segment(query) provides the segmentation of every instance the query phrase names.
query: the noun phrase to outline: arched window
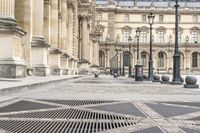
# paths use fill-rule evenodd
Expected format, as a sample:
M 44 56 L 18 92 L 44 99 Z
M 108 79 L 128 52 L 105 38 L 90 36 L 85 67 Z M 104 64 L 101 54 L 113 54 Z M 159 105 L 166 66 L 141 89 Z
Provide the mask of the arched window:
M 144 67 L 147 67 L 147 53 L 146 52 L 142 52 L 141 55 L 141 62 Z
M 99 51 L 99 66 L 103 68 L 105 67 L 105 55 L 103 51 Z
M 158 67 L 164 67 L 165 66 L 164 61 L 165 61 L 164 57 L 164 53 L 163 52 L 159 52 L 158 55 Z
M 192 67 L 194 68 L 198 67 L 198 54 L 199 53 L 195 52 L 193 53 L 192 54 Z

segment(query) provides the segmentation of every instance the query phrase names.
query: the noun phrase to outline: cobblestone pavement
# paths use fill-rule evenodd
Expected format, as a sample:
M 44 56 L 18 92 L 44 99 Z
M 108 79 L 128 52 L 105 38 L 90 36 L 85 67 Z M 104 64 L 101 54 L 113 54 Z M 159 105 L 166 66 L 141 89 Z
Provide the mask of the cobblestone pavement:
M 22 90 L 19 92 L 5 93 L 0 95 L 0 132 L 26 133 L 65 133 L 63 132 L 70 133 L 200 133 L 200 93 L 199 89 L 185 89 L 181 86 L 164 85 L 159 83 L 153 83 L 148 81 L 136 83 L 133 79 L 121 78 L 115 79 L 110 76 L 101 76 L 100 78 L 86 77 L 69 81 L 62 83 L 32 90 Z

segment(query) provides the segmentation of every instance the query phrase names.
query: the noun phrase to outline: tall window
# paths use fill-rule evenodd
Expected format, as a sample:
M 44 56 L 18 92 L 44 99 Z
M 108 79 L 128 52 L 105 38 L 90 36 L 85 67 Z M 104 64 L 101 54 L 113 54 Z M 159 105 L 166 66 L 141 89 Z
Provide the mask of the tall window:
M 123 34 L 123 41 L 126 43 L 128 43 L 128 39 L 130 35 L 130 31 L 124 31 Z
M 147 42 L 147 32 L 143 31 L 141 31 L 140 36 L 140 42 L 146 44 Z
M 159 15 L 159 22 L 163 22 L 164 20 L 164 16 L 163 15 Z
M 198 52 L 197 54 L 196 52 L 192 54 L 192 67 L 196 68 L 197 66 L 198 68 Z
M 158 57 L 158 67 L 164 67 L 164 53 L 163 52 L 159 52 Z
M 192 31 L 192 43 L 198 43 L 198 31 Z
M 130 61 L 131 57 L 130 59 L 130 53 L 128 52 L 124 52 L 123 55 L 123 62 L 124 60 L 123 65 L 125 66 L 129 66 L 130 65 Z
M 181 20 L 181 17 L 182 16 L 178 15 L 178 22 L 182 21 Z
M 102 20 L 102 13 L 98 13 L 96 17 L 97 17 L 97 20 Z
M 164 42 L 164 32 L 163 31 L 159 31 L 158 34 L 158 42 L 159 44 L 163 44 Z
M 124 19 L 125 22 L 129 22 L 129 15 L 127 14 L 125 14 Z
M 194 23 L 198 22 L 198 18 L 197 15 L 193 15 L 193 21 Z
M 103 42 L 103 35 L 101 35 L 100 38 L 100 42 Z
M 142 15 L 142 22 L 146 22 L 146 15 Z
M 141 55 L 141 62 L 144 67 L 147 67 L 147 53 L 146 52 L 142 52 Z

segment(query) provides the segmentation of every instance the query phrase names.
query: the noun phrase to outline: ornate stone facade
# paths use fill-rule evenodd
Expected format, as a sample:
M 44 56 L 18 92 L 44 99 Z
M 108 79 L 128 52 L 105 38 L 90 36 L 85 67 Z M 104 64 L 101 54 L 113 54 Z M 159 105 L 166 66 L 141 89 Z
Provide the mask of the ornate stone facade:
M 131 62 L 133 70 L 137 60 L 136 57 L 137 53 L 136 46 L 137 42 L 136 35 L 136 30 L 138 26 L 141 30 L 140 39 L 140 50 L 139 48 L 140 61 L 144 66 L 144 71 L 147 72 L 148 68 L 149 53 L 150 41 L 150 36 L 148 19 L 148 15 L 151 11 L 155 16 L 153 27 L 153 51 L 154 73 L 172 73 L 173 63 L 173 58 L 175 38 L 175 13 L 174 2 L 168 1 L 158 1 L 148 0 L 144 1 L 134 0 L 133 1 L 129 0 L 125 1 L 121 0 L 97 0 L 96 15 L 96 19 L 99 23 L 101 28 L 102 34 L 100 38 L 100 51 L 99 58 L 100 62 L 100 67 L 102 71 L 117 71 L 122 74 L 123 72 L 128 73 L 128 67 Z M 184 1 L 179 2 L 180 6 L 179 13 L 179 40 L 181 63 L 181 74 L 200 74 L 200 7 L 199 2 L 195 0 L 191 1 L 190 0 L 186 2 Z M 133 40 L 129 53 L 129 45 L 128 41 L 129 35 Z M 129 63 L 129 58 L 131 60 Z
M 63 75 L 76 74 L 86 72 L 91 72 L 91 67 L 99 64 L 95 61 L 98 52 L 92 52 L 94 51 L 98 51 L 98 44 L 93 40 L 98 39 L 98 35 L 93 36 L 92 40 L 89 35 L 95 33 L 95 30 L 92 31 L 90 24 L 94 23 L 94 19 L 91 19 L 91 9 L 95 10 L 94 1 L 80 0 L 19 0 L 21 1 L 13 0 L 0 0 L 0 71 L 0 77 L 9 78 L 25 77 L 27 75 L 43 76 L 52 75 Z

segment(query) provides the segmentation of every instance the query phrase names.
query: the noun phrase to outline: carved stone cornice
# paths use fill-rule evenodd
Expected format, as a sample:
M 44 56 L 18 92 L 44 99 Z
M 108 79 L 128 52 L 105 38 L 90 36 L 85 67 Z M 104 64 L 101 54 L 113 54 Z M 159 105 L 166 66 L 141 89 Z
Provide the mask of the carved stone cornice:
M 100 12 L 102 11 L 107 12 L 111 11 L 117 13 L 125 13 L 140 14 L 149 14 L 149 12 L 151 12 L 154 14 L 175 14 L 175 9 L 172 8 L 168 9 L 170 8 L 162 9 L 154 9 L 153 12 L 152 11 L 152 9 L 137 9 L 137 10 L 133 8 L 124 9 L 122 8 L 114 8 L 102 7 L 98 7 L 97 6 L 96 11 L 100 11 Z M 179 14 L 187 14 L 200 15 L 200 7 L 197 11 L 197 9 L 193 10 L 189 10 L 183 9 L 185 10 L 181 9 L 179 10 Z

